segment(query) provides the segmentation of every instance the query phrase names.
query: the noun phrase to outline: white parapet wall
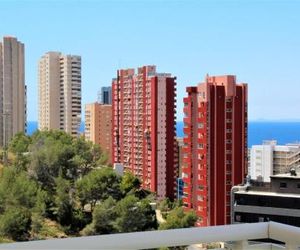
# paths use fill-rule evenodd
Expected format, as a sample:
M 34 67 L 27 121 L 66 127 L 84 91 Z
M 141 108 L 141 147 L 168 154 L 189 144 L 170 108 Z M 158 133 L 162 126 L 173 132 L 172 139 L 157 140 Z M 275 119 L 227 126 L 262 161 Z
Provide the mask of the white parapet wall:
M 0 249 L 13 249 L 48 250 L 52 249 L 61 250 L 74 249 L 72 250 L 95 249 L 147 249 L 171 246 L 193 245 L 193 244 L 217 242 L 229 242 L 228 246 L 232 249 L 297 249 L 300 244 L 300 228 L 273 222 L 263 222 L 261 223 L 239 224 L 220 226 L 196 228 L 179 229 L 159 231 L 154 231 L 130 233 L 104 235 L 72 238 L 25 242 L 16 243 L 0 244 Z M 273 246 L 269 244 L 254 245 L 248 244 L 249 240 L 257 239 L 271 239 L 280 241 L 285 243 L 285 246 Z

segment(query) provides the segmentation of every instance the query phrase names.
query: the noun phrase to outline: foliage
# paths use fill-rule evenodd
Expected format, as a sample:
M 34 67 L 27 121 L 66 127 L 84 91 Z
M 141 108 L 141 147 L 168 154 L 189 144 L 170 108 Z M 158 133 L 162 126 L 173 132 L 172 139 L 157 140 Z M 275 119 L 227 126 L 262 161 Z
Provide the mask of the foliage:
M 102 201 L 106 199 L 110 196 L 117 200 L 121 197 L 120 188 L 120 182 L 121 180 L 119 176 L 114 172 L 112 168 L 104 167 L 106 168 L 97 169 L 92 171 L 83 177 L 82 179 L 78 180 L 76 184 L 77 194 L 82 207 L 87 204 L 91 205 L 90 206 L 92 212 L 97 202 Z
M 96 208 L 93 213 L 93 222 L 96 235 L 97 234 L 106 234 L 114 232 L 113 221 L 115 220 L 117 215 L 115 210 L 116 202 L 112 197 L 109 197 L 109 198 L 99 205 L 96 206 Z
M 156 222 L 155 211 L 153 211 L 149 203 L 146 199 L 140 201 L 138 198 L 130 194 L 120 201 L 116 206 L 117 218 L 115 222 L 115 227 L 118 232 L 132 232 L 139 231 L 152 230 L 156 228 Z
M 130 172 L 126 172 L 123 176 L 120 184 L 120 188 L 123 194 L 125 195 L 131 191 L 135 192 L 139 190 L 141 186 L 141 181 L 131 173 Z
M 61 131 L 38 131 L 30 137 L 20 133 L 15 136 L 10 143 L 8 148 L 10 157 L 7 165 L 0 170 L 0 241 L 42 239 L 57 237 L 75 236 L 79 234 L 88 235 L 151 230 L 157 229 L 157 224 L 155 212 L 150 206 L 150 202 L 154 201 L 155 197 L 151 192 L 142 188 L 140 180 L 130 173 L 125 173 L 122 177 L 116 174 L 112 168 L 107 166 L 108 157 L 98 146 L 86 141 L 82 137 L 76 138 Z
M 161 212 L 163 218 L 166 219 L 167 215 L 169 212 L 173 207 L 173 205 L 171 201 L 167 198 L 159 202 L 158 207 L 158 208 Z
M 9 146 L 9 151 L 13 153 L 18 156 L 28 152 L 28 148 L 31 143 L 31 138 L 28 136 L 21 132 L 20 132 L 16 134 L 10 142 L 8 148 Z
M 112 197 L 110 197 L 100 204 L 96 206 L 93 212 L 93 221 L 91 224 L 87 225 L 83 232 L 84 235 L 105 234 L 107 234 L 115 232 L 114 224 L 113 223 L 116 218 L 117 215 L 115 210 L 116 202 Z
M 64 178 L 69 179 L 76 178 L 76 165 L 70 161 L 74 154 L 72 151 L 71 145 L 67 144 L 62 141 L 56 140 L 51 137 L 44 138 L 46 139 L 41 139 L 32 145 L 31 146 L 31 160 L 28 171 L 31 176 L 37 180 L 42 187 L 48 191 L 54 191 L 55 183 L 55 179 L 61 174 Z
M 29 210 L 24 208 L 18 207 L 11 207 L 11 208 L 7 210 L 1 215 L 0 220 L 0 234 L 13 240 L 23 240 L 27 238 L 30 227 L 31 220 L 30 218 L 31 216 Z
M 183 207 L 176 207 L 167 215 L 166 222 L 161 224 L 160 223 L 159 229 L 162 230 L 169 229 L 184 228 L 193 227 L 195 224 L 197 220 L 197 217 L 194 211 L 190 211 L 186 212 L 184 211 Z
M 36 201 L 35 205 L 33 209 L 34 212 L 44 217 L 48 217 L 50 213 L 49 208 L 50 210 L 50 204 L 52 204 L 51 198 L 45 190 L 39 189 L 36 196 Z
M 6 237 L 1 237 L 0 235 L 0 244 L 3 243 L 13 243 L 14 241 Z
M 31 208 L 35 205 L 36 201 L 36 195 L 38 191 L 38 187 L 35 182 L 29 179 L 27 175 L 24 171 L 18 173 L 15 169 L 5 168 L 0 179 L 0 210 L 2 212 L 8 208 L 18 206 L 16 207 L 23 206 L 21 207 Z
M 61 131 L 38 131 L 33 135 L 31 140 L 32 142 L 29 147 L 30 159 L 30 163 L 28 166 L 28 173 L 37 180 L 43 188 L 49 191 L 54 191 L 55 183 L 55 179 L 61 174 L 63 178 L 73 181 L 86 174 L 93 168 L 97 167 L 97 162 L 101 157 L 101 151 L 99 147 L 91 144 L 90 142 L 86 142 L 83 138 L 75 138 Z
M 37 235 L 41 230 L 42 229 L 43 223 L 44 218 L 38 213 L 33 213 L 31 217 L 31 228 L 32 234 Z
M 82 232 L 83 235 L 105 234 L 117 232 L 121 233 L 124 232 L 130 232 L 150 230 L 156 229 L 157 225 L 155 213 L 152 209 L 147 199 L 140 200 L 133 195 L 129 195 L 124 198 L 118 202 L 111 197 L 110 197 L 100 204 L 96 206 L 93 215 L 93 219 L 92 223 L 88 225 Z
M 35 240 L 39 240 L 53 238 L 63 238 L 67 237 L 61 225 L 58 223 L 52 220 L 47 219 L 42 217 L 32 217 L 32 223 L 31 238 Z M 36 229 L 35 226 L 38 225 Z
M 73 205 L 73 201 L 72 197 L 71 188 L 70 182 L 68 180 L 64 179 L 60 176 L 59 177 L 55 179 L 56 188 L 55 203 L 54 209 L 54 213 L 56 216 L 56 220 L 62 225 L 69 225 L 72 220 Z

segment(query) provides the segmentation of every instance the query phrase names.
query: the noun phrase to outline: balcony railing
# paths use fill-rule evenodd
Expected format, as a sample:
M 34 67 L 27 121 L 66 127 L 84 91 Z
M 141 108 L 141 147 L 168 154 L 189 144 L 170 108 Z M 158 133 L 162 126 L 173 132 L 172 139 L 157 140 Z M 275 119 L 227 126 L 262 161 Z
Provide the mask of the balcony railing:
M 225 242 L 225 246 L 229 249 L 281 249 L 296 250 L 300 245 L 300 228 L 273 222 L 264 222 L 260 223 L 238 224 L 221 226 L 181 229 L 158 231 L 154 231 L 131 233 L 115 234 L 95 236 L 47 240 L 4 244 L 0 244 L 0 249 L 29 249 L 33 250 L 58 249 L 62 250 L 71 249 L 77 250 L 90 249 L 149 249 L 172 246 L 189 246 L 202 243 Z M 249 240 L 257 240 L 259 239 L 271 239 L 285 243 L 283 245 L 274 244 L 268 243 L 261 243 L 249 242 Z

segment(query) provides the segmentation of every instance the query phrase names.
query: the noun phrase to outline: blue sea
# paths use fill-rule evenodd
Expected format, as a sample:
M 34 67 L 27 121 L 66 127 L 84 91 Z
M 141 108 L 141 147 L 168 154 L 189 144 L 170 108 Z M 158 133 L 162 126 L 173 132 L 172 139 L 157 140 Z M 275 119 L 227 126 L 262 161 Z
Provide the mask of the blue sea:
M 255 145 L 261 144 L 263 140 L 277 140 L 278 144 L 284 144 L 289 143 L 300 142 L 300 122 L 248 122 L 248 147 Z M 30 135 L 37 130 L 37 122 L 33 121 L 29 121 L 27 129 L 28 134 Z M 183 137 L 183 122 L 177 122 L 177 137 Z M 84 123 L 82 123 L 80 129 L 82 133 L 84 129 Z
M 300 142 L 300 122 L 272 122 L 250 121 L 248 124 L 248 147 L 251 147 L 253 145 L 257 145 L 261 144 L 265 140 L 277 140 L 278 144 L 282 144 Z M 177 122 L 177 136 L 183 137 L 183 122 Z
M 28 135 L 32 135 L 38 128 L 38 122 L 34 121 L 28 121 L 27 124 L 27 133 Z M 81 122 L 80 131 L 81 132 L 83 133 L 84 131 L 84 122 Z

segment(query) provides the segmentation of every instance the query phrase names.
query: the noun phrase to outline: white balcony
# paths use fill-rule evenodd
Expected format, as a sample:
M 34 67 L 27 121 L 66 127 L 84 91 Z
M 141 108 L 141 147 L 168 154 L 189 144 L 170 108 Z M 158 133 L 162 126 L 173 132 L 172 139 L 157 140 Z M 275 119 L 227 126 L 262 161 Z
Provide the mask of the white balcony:
M 36 250 L 57 249 L 61 250 L 72 249 L 76 250 L 91 249 L 147 249 L 172 246 L 191 246 L 187 249 L 197 249 L 194 244 L 218 242 L 225 242 L 225 246 L 229 249 L 281 249 L 296 250 L 300 245 L 300 228 L 273 222 L 264 222 L 262 223 L 240 224 L 221 226 L 170 230 L 117 234 L 84 237 L 60 239 L 14 243 L 4 244 L 0 244 L 0 249 L 25 249 Z M 249 240 L 257 240 L 260 239 L 271 239 L 283 242 L 284 245 L 273 244 L 269 243 L 259 243 Z

